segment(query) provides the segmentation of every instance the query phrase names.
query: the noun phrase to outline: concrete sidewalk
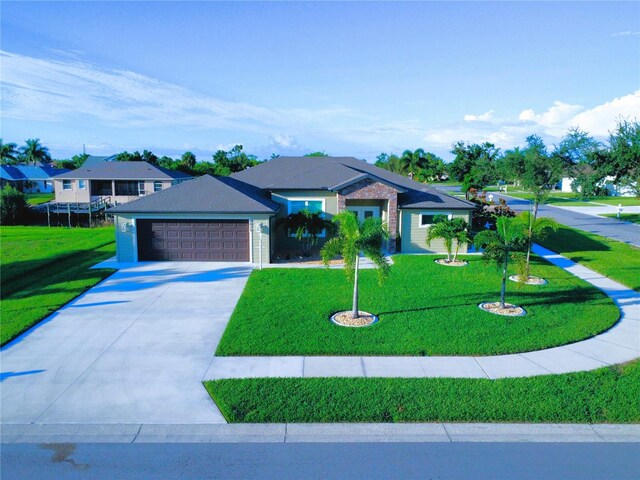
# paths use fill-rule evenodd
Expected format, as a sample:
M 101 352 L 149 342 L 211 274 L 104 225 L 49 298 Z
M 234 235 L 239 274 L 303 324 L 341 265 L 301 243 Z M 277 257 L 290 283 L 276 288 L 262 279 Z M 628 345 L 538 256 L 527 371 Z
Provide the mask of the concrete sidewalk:
M 442 443 L 477 442 L 640 442 L 640 425 L 625 424 L 510 424 L 447 423 L 361 424 L 55 424 L 2 424 L 1 442 L 5 444 L 14 443 L 233 443 L 313 443 L 390 442 L 438 442 Z
M 205 375 L 205 379 L 276 377 L 429 377 L 486 378 L 524 377 L 585 371 L 629 361 L 640 357 L 640 294 L 616 282 L 548 250 L 536 245 L 533 252 L 559 267 L 595 286 L 611 297 L 621 312 L 620 320 L 606 332 L 586 340 L 558 347 L 518 354 L 487 356 L 397 357 L 361 357 L 292 356 L 280 357 L 215 357 Z

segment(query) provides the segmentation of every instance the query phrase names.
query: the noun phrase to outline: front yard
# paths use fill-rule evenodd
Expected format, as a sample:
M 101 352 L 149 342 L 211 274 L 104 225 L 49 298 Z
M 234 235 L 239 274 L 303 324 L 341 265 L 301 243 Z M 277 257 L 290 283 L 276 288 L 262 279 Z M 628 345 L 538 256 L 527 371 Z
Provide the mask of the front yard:
M 479 256 L 468 256 L 469 266 L 460 268 L 447 267 L 435 264 L 433 256 L 401 256 L 396 256 L 389 279 L 379 288 L 374 271 L 361 271 L 360 308 L 380 316 L 380 322 L 367 328 L 345 328 L 329 323 L 330 313 L 350 308 L 351 286 L 341 270 L 313 269 L 268 269 L 253 272 L 220 343 L 216 355 L 411 355 L 492 355 L 537 350 L 585 339 L 605 330 L 617 321 L 619 313 L 613 302 L 596 288 L 541 259 L 535 259 L 532 273 L 550 280 L 547 286 L 522 286 L 512 282 L 508 283 L 507 301 L 523 306 L 529 313 L 524 317 L 503 317 L 482 311 L 476 306 L 483 301 L 497 301 L 499 293 L 499 274 L 492 265 L 485 264 Z
M 619 365 L 587 372 L 526 378 L 484 379 L 421 378 L 266 378 L 206 381 L 205 386 L 227 420 L 232 423 L 333 422 L 532 422 L 555 423 L 640 423 L 640 361 L 635 361 L 626 365 Z
M 114 231 L 112 227 L 88 229 L 76 228 L 72 229 L 56 227 L 11 227 L 3 226 L 0 230 L 1 253 L 0 258 L 0 276 L 2 287 L 0 298 L 0 306 L 2 314 L 0 320 L 0 346 L 5 344 L 113 272 L 113 270 L 102 269 L 90 270 L 91 266 L 114 255 L 115 251 Z

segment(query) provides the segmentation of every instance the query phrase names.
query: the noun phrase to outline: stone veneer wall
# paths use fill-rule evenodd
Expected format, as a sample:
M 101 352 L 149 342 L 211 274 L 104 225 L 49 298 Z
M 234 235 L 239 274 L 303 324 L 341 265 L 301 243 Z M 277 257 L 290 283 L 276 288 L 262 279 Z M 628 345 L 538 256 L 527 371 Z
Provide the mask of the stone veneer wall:
M 390 237 L 388 243 L 388 251 L 393 254 L 396 249 L 396 239 L 398 231 L 398 207 L 397 198 L 398 190 L 392 187 L 379 182 L 375 182 L 369 179 L 365 179 L 346 187 L 338 193 L 338 212 L 344 211 L 346 207 L 346 200 L 387 200 L 387 220 Z

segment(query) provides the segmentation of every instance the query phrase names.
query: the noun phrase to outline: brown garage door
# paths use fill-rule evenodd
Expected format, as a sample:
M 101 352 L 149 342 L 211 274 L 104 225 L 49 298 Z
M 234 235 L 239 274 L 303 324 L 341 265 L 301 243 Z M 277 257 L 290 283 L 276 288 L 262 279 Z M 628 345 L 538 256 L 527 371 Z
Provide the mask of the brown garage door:
M 138 260 L 208 261 L 249 261 L 249 228 L 247 220 L 171 220 L 137 220 L 138 240 Z

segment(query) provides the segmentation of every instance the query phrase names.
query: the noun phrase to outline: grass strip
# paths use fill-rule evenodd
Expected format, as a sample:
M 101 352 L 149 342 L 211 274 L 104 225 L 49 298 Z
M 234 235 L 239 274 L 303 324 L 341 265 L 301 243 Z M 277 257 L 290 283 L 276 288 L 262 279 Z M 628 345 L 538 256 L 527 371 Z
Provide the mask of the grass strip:
M 229 423 L 245 423 L 406 422 L 521 422 L 544 423 L 636 423 L 640 421 L 640 362 L 635 361 L 625 365 L 608 367 L 588 372 L 525 378 L 510 378 L 497 380 L 436 378 L 413 379 L 389 378 L 270 378 L 221 380 L 204 382 L 205 387 Z
M 640 249 L 628 244 L 566 226 L 561 226 L 556 232 L 552 232 L 547 238 L 538 242 L 543 246 L 603 275 L 640 292 Z
M 621 214 L 619 220 L 623 221 L 630 222 L 637 224 L 640 224 L 640 214 L 630 213 L 626 214 Z M 618 219 L 618 215 L 616 214 L 604 214 L 600 216 L 602 216 L 610 218 Z

